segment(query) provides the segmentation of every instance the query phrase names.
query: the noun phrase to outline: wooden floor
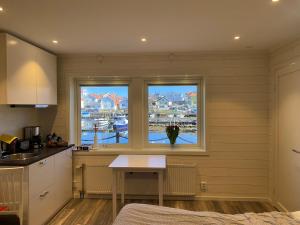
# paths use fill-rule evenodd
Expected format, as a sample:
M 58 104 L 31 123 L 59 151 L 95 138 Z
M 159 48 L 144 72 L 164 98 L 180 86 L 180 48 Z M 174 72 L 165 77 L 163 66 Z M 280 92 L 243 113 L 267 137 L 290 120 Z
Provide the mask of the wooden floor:
M 108 225 L 112 224 L 112 204 L 111 200 L 95 199 L 74 199 L 69 202 L 47 225 Z M 256 202 L 234 201 L 164 201 L 164 206 L 170 207 L 190 210 L 197 211 L 213 211 L 223 213 L 232 214 L 236 214 L 248 212 L 256 212 L 254 213 L 275 211 L 278 210 L 270 204 L 265 202 Z M 157 204 L 157 201 L 153 200 L 127 200 L 126 204 L 135 202 L 138 203 L 153 204 Z

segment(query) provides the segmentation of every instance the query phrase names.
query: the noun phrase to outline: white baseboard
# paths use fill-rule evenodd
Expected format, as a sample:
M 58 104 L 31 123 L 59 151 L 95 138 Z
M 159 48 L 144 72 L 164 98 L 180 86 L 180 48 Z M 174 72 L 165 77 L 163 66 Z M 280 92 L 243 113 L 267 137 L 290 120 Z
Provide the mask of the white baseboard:
M 259 201 L 270 202 L 272 201 L 268 198 L 266 197 L 246 197 L 238 196 L 240 197 L 234 196 L 195 196 L 195 200 L 212 200 L 229 201 Z
M 231 201 L 254 201 L 269 202 L 270 204 L 274 204 L 273 203 L 270 198 L 264 197 L 247 197 L 227 196 L 172 196 L 168 195 L 170 196 L 164 196 L 164 200 L 202 200 Z M 147 199 L 151 200 L 154 199 L 158 199 L 158 195 L 125 195 L 125 198 L 134 199 Z M 85 194 L 85 198 L 96 198 L 111 199 L 111 195 L 109 194 Z M 74 194 L 74 198 L 79 198 L 79 194 Z M 119 194 L 118 197 L 120 197 Z
M 275 202 L 275 205 L 278 210 L 282 212 L 289 212 L 285 206 L 279 202 Z

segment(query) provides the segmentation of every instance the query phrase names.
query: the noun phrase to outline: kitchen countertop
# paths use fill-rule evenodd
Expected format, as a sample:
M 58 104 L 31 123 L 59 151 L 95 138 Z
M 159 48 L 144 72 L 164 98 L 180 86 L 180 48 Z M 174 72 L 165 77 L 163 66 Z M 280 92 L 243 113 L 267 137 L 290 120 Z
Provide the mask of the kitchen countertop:
M 74 146 L 75 145 L 69 145 L 65 147 L 53 147 L 51 148 L 45 147 L 41 149 L 41 154 L 37 156 L 24 160 L 4 160 L 0 159 L 0 167 L 3 166 L 27 166 L 43 159 L 49 157 L 65 150 L 70 148 Z

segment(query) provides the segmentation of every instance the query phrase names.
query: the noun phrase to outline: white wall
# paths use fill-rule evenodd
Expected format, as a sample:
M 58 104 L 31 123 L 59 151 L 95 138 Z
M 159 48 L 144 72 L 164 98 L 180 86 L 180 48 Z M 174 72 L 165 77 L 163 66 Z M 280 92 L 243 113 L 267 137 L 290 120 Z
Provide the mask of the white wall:
M 57 106 L 49 106 L 49 108 L 43 109 L 36 109 L 32 106 L 24 107 L 25 106 L 17 107 L 13 108 L 8 105 L 0 105 L 0 134 L 10 134 L 18 137 L 22 139 L 23 137 L 23 128 L 27 126 L 41 126 L 41 134 L 43 139 L 51 130 L 52 132 L 53 121 L 56 116 Z
M 33 108 L 26 108 L 22 107 L 12 108 L 10 106 L 4 105 L 0 105 L 0 134 L 9 134 L 23 138 L 23 127 L 28 126 L 37 125 L 38 121 L 37 110 Z
M 109 55 L 102 57 L 95 55 L 76 55 L 59 57 L 59 104 L 51 128 L 67 139 L 71 133 L 69 128 L 74 122 L 69 122 L 69 98 L 70 94 L 69 87 L 70 80 L 75 77 L 112 76 L 142 76 L 198 74 L 205 76 L 207 83 L 207 147 L 209 151 L 209 156 L 169 156 L 168 161 L 174 163 L 178 162 L 185 163 L 196 163 L 198 169 L 197 184 L 198 196 L 225 198 L 268 198 L 269 194 L 269 100 L 269 68 L 268 55 L 263 52 L 215 52 L 211 53 L 178 54 L 172 55 L 163 54 L 151 55 Z M 200 193 L 200 180 L 208 181 L 208 193 Z

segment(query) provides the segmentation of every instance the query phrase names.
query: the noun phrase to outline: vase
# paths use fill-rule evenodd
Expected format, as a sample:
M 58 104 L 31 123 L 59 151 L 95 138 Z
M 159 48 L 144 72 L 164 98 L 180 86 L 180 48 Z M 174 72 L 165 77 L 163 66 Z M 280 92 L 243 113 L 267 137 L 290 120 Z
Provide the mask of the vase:
M 176 125 L 169 125 L 171 126 L 167 126 L 166 129 L 167 136 L 170 142 L 171 146 L 175 144 L 176 142 L 176 140 L 179 134 L 179 127 Z
M 98 136 L 96 131 L 94 134 L 94 138 L 93 149 L 97 149 L 98 147 Z

